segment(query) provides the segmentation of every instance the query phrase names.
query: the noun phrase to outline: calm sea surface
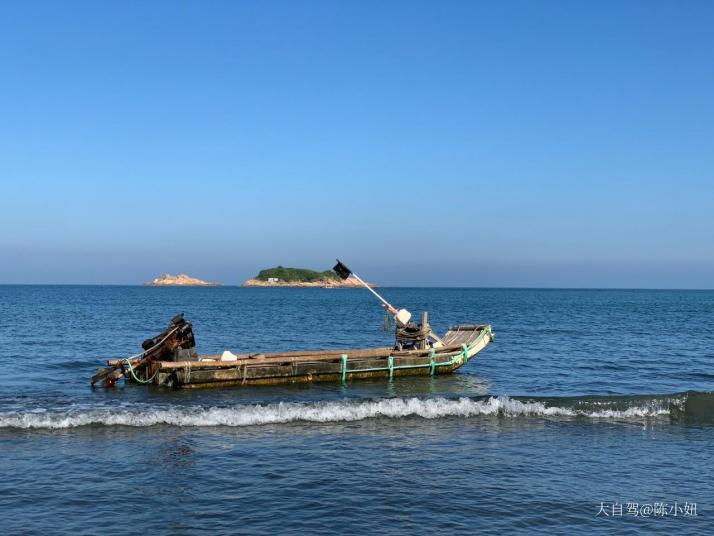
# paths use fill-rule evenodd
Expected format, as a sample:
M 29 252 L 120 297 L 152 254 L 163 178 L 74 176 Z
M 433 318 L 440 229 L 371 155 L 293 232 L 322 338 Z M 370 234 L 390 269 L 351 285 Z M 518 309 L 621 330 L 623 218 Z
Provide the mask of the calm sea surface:
M 387 299 L 416 313 L 427 308 L 437 333 L 456 323 L 491 322 L 497 340 L 457 373 L 440 377 L 300 386 L 239 388 L 215 391 L 173 391 L 132 385 L 92 389 L 88 381 L 104 359 L 137 353 L 143 340 L 160 332 L 179 311 L 193 321 L 199 352 L 206 353 L 382 346 L 392 341 L 382 330 L 381 308 L 365 290 L 308 289 L 166 288 L 79 286 L 0 286 L 0 534 L 263 534 L 292 532 L 330 534 L 537 533 L 714 534 L 714 291 L 684 291 L 426 289 L 382 288 Z

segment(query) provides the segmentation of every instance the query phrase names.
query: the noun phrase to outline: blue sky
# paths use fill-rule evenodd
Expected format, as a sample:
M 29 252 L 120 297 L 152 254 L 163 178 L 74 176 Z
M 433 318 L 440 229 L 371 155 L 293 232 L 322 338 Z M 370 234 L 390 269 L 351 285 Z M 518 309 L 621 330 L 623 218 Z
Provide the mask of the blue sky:
M 260 268 L 278 264 L 326 269 L 338 255 L 363 276 L 387 285 L 418 285 L 714 288 L 714 4 L 710 2 L 118 2 L 0 2 L 0 283 L 141 283 L 165 272 L 182 272 L 226 283 L 239 283 Z

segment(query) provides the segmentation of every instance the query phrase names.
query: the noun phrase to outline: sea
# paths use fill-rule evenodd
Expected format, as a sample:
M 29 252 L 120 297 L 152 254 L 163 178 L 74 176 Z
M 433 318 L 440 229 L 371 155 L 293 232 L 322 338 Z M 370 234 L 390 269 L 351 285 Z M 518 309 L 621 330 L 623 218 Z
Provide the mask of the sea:
M 456 373 L 434 377 L 210 390 L 178 390 L 120 383 L 112 388 L 90 387 L 90 378 L 106 360 L 138 353 L 142 341 L 161 332 L 178 312 L 193 322 L 199 353 L 242 352 L 384 346 L 394 341 L 383 329 L 383 311 L 372 295 L 361 289 L 195 288 L 120 286 L 12 286 L 0 286 L 0 534 L 499 534 L 713 534 L 714 525 L 714 291 L 421 288 L 381 288 L 387 300 L 415 314 L 427 309 L 437 334 L 458 323 L 490 323 L 496 335 L 494 342 Z

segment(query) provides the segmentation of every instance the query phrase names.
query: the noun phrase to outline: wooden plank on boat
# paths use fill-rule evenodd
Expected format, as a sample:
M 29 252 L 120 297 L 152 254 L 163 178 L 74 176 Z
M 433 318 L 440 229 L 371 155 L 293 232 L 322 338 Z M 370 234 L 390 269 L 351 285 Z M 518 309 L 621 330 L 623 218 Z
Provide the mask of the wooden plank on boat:
M 450 327 L 446 334 L 444 335 L 443 340 L 446 345 L 460 345 L 464 344 L 468 345 L 473 341 L 480 336 L 481 332 L 485 327 L 485 325 L 475 324 L 464 324 Z
M 390 349 L 376 349 L 368 352 L 364 351 L 352 353 L 344 351 L 322 355 L 300 355 L 289 357 L 274 357 L 254 360 L 248 359 L 233 361 L 184 361 L 170 362 L 166 361 L 160 362 L 161 370 L 189 368 L 193 369 L 218 368 L 232 368 L 245 365 L 293 363 L 327 361 L 339 361 L 344 353 L 351 361 L 373 357 L 387 358 L 390 354 L 394 357 L 425 356 L 430 354 L 430 350 L 418 350 L 406 352 L 396 352 Z M 437 349 L 437 355 L 442 355 L 461 350 L 461 345 L 445 347 Z
M 238 360 L 263 361 L 273 359 L 281 359 L 287 362 L 292 360 L 292 358 L 311 357 L 315 359 L 331 359 L 340 358 L 344 353 L 354 357 L 369 357 L 387 355 L 393 350 L 389 347 L 378 347 L 380 348 L 360 349 L 342 349 L 315 351 L 299 351 L 253 354 L 240 354 L 236 356 Z M 220 354 L 199 355 L 200 359 L 213 359 L 220 360 Z

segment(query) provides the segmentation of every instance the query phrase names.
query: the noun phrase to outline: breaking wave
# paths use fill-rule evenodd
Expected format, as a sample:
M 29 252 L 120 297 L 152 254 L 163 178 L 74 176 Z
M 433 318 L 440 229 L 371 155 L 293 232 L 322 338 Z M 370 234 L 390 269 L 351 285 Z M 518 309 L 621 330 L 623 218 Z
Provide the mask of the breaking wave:
M 187 406 L 126 408 L 74 408 L 61 411 L 44 410 L 5 412 L 0 413 L 0 428 L 31 429 L 64 429 L 87 426 L 117 426 L 146 427 L 160 425 L 187 427 L 201 427 L 216 426 L 239 427 L 296 422 L 323 423 L 356 421 L 380 418 L 384 419 L 421 418 L 425 419 L 486 417 L 507 418 L 525 418 L 534 417 L 558 419 L 612 420 L 689 419 L 714 421 L 714 393 L 687 392 L 669 395 L 534 398 L 526 397 L 491 396 L 468 398 L 395 398 L 364 400 L 323 401 L 308 403 L 287 402 L 261 405 L 237 405 L 225 407 Z

